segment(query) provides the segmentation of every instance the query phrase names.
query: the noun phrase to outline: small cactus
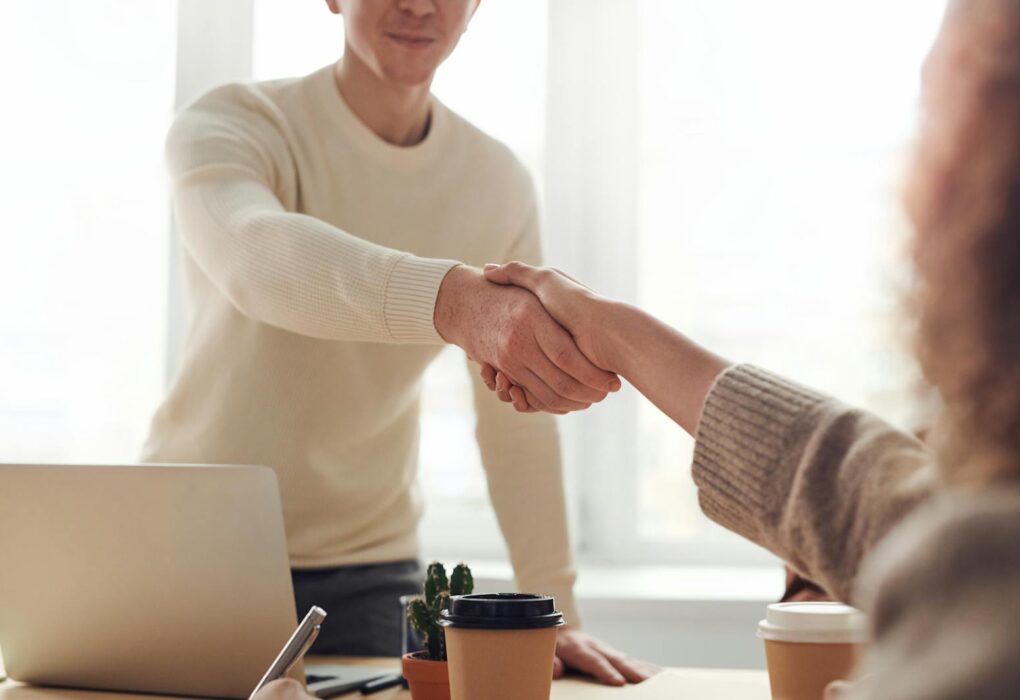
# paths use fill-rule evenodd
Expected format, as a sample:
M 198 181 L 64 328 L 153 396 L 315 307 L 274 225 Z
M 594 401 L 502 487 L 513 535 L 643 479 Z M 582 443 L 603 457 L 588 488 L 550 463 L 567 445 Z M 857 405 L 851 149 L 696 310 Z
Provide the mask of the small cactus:
M 430 660 L 445 661 L 447 657 L 443 630 L 439 623 L 442 610 L 448 608 L 451 595 L 466 595 L 472 593 L 474 586 L 473 577 L 469 567 L 462 563 L 457 565 L 448 578 L 444 565 L 434 561 L 428 568 L 424 588 L 424 596 L 412 600 L 408 607 L 408 618 L 412 626 L 420 635 Z

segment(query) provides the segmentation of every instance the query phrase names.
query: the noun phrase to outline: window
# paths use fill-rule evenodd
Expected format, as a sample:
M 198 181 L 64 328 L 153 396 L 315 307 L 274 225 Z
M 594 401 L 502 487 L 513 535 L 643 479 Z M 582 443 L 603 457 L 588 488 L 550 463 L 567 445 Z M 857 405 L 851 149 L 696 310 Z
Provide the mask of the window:
M 846 4 L 793 0 L 777 3 L 750 3 L 736 0 L 708 3 L 642 0 L 638 17 L 639 121 L 637 299 L 642 306 L 730 358 L 753 362 L 872 410 L 909 429 L 918 418 L 900 301 L 907 271 L 903 247 L 908 230 L 899 206 L 899 181 L 906 165 L 918 99 L 920 67 L 942 14 L 941 4 L 920 0 L 891 4 L 875 0 Z M 638 419 L 635 541 L 643 545 L 700 541 L 718 547 L 736 539 L 708 523 L 697 508 L 695 490 L 686 470 L 694 443 L 647 403 L 640 404 Z
M 0 257 L 0 440 L 3 461 L 135 461 L 154 410 L 163 395 L 169 217 L 162 145 L 172 115 L 176 36 L 174 3 L 127 3 L 111 0 L 84 3 L 6 3 L 3 9 L 4 40 L 0 44 L 0 61 L 12 69 L 5 72 L 6 108 L 0 112 L 0 146 L 5 166 L 0 174 L 0 208 L 4 213 L 4 255 Z

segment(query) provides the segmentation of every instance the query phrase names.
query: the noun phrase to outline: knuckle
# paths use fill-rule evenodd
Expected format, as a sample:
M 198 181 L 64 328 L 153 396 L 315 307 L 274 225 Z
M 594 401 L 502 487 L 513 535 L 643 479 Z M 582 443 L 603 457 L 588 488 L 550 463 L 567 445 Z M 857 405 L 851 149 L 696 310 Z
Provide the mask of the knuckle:
M 502 329 L 501 334 L 502 345 L 508 348 L 517 346 L 522 342 L 523 334 L 520 325 L 520 318 L 514 317 L 510 325 Z
M 512 357 L 512 352 L 506 345 L 501 343 L 496 349 L 495 354 L 495 361 L 502 367 L 508 366 L 510 358 Z
M 560 376 L 555 379 L 552 387 L 554 391 L 562 397 L 566 397 L 577 393 L 577 384 L 573 380 L 566 376 Z
M 526 298 L 522 298 L 519 303 L 515 304 L 511 310 L 510 317 L 513 329 L 519 333 L 522 326 L 532 323 L 535 313 L 530 300 Z
M 563 345 L 554 350 L 552 360 L 558 366 L 562 368 L 572 364 L 574 357 L 572 349 L 567 345 Z
M 501 333 L 495 348 L 496 364 L 501 367 L 507 367 L 509 359 L 513 357 L 515 347 L 517 344 L 517 336 L 512 330 L 508 330 Z

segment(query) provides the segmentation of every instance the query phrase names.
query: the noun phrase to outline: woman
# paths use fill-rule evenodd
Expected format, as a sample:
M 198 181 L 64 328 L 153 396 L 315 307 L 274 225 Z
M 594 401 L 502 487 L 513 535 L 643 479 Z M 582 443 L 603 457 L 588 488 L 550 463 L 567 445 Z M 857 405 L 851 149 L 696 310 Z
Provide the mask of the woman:
M 638 309 L 600 297 L 559 272 L 514 264 L 486 269 L 490 281 L 531 289 L 594 363 L 625 378 L 698 440 L 692 469 L 702 507 L 712 519 L 775 552 L 840 599 L 851 601 L 871 613 L 874 641 L 862 666 L 862 681 L 848 693 L 853 698 L 1014 698 L 1020 696 L 1020 399 L 1020 4 L 1014 0 L 954 0 L 924 72 L 925 121 L 905 201 L 916 230 L 914 253 L 917 280 L 918 360 L 945 404 L 933 449 L 876 418 L 756 368 L 730 364 Z M 520 411 L 541 409 L 534 399 L 491 368 L 484 368 L 485 382 Z

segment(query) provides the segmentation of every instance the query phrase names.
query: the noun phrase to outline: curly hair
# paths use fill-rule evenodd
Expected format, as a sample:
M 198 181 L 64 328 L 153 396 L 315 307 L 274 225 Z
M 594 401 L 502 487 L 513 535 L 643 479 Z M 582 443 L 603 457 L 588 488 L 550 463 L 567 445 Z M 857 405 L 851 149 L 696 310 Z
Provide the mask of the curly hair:
M 926 378 L 938 389 L 943 401 L 942 471 L 948 482 L 977 484 L 1020 479 L 1020 0 L 954 0 L 950 5 L 943 30 L 925 68 L 925 115 L 916 159 L 905 198 L 915 229 L 913 255 L 917 277 L 913 304 L 917 319 L 917 354 Z

